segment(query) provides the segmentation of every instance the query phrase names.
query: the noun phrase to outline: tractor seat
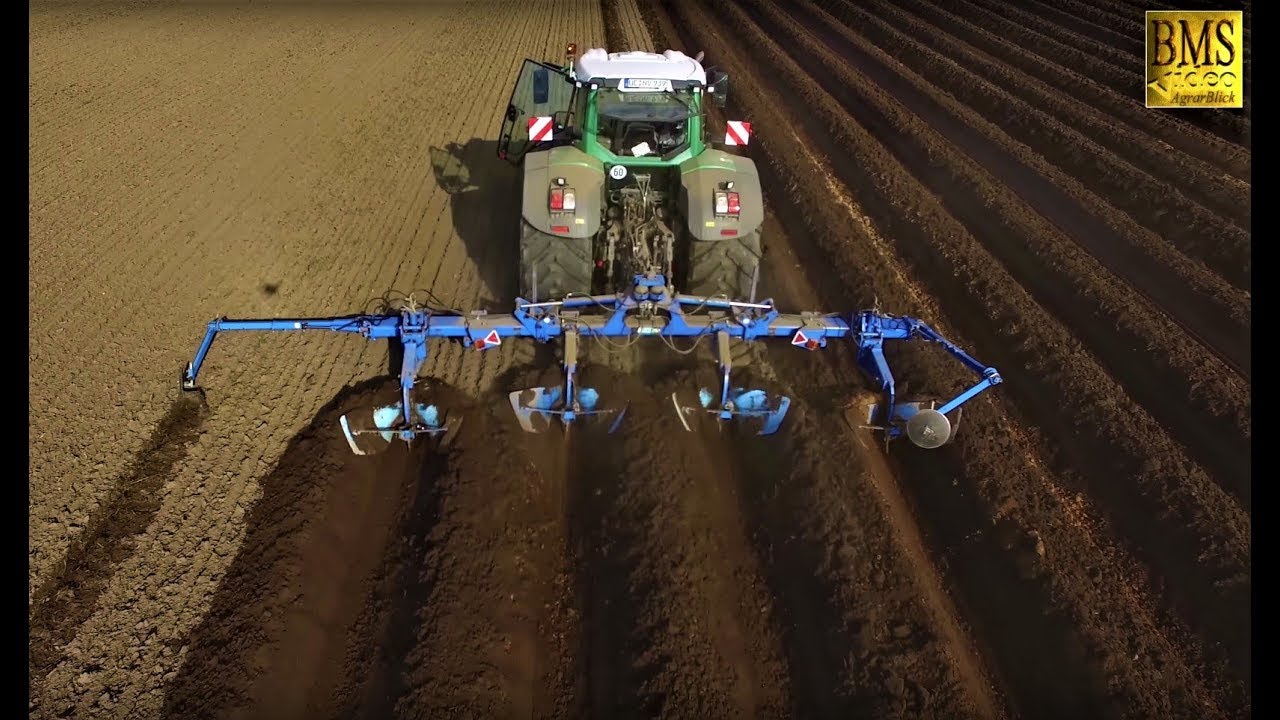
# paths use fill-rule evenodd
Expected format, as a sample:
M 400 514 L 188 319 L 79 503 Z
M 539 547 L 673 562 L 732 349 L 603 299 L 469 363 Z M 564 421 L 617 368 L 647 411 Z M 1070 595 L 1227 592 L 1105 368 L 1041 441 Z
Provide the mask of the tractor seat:
M 655 141 L 655 128 L 652 124 L 646 123 L 629 123 L 623 136 L 622 140 L 619 144 L 619 149 L 624 149 L 629 153 L 631 148 L 642 142 L 646 142 L 652 145 Z

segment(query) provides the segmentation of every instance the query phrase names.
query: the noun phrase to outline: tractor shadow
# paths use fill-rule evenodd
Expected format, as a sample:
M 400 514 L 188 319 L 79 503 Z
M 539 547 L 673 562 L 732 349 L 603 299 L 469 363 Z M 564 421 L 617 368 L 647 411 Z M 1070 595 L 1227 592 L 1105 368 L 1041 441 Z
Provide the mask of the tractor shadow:
M 449 195 L 453 226 L 475 264 L 486 289 L 484 304 L 500 312 L 508 311 L 517 296 L 519 265 L 519 236 L 522 190 L 520 169 L 497 156 L 498 141 L 474 138 L 467 141 L 428 149 L 435 183 Z
M 421 444 L 394 443 L 383 454 L 362 458 L 351 453 L 337 419 L 356 407 L 395 401 L 396 381 L 381 376 L 348 388 L 318 411 L 310 424 L 290 441 L 275 469 L 260 481 L 261 495 L 248 512 L 245 532 L 238 551 L 202 620 L 187 637 L 174 640 L 172 651 L 186 654 L 178 674 L 167 683 L 162 718 L 216 717 L 249 709 L 259 716 L 286 717 L 326 716 L 335 696 L 357 694 L 371 683 L 393 696 L 413 637 L 416 610 L 431 593 L 430 581 L 420 579 L 413 558 L 402 557 L 405 537 L 426 538 L 439 518 L 439 495 L 432 481 L 448 463 L 449 456 Z M 463 396 L 438 384 L 432 385 L 450 396 L 443 407 L 462 409 Z M 409 543 L 414 552 L 424 552 L 425 542 Z

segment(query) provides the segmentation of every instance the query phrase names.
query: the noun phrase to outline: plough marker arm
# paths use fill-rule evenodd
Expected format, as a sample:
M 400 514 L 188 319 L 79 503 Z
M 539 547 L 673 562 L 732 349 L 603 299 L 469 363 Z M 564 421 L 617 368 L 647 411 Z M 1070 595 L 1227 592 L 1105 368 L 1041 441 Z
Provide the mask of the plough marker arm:
M 217 335 L 222 332 L 245 331 L 274 332 L 290 332 L 308 330 L 319 330 L 360 334 L 369 339 L 389 339 L 397 336 L 401 318 L 397 316 L 381 315 L 354 315 L 343 317 L 276 319 L 254 319 L 238 320 L 221 317 L 209 322 L 206 333 L 192 361 L 184 368 L 181 385 L 183 390 L 193 391 L 198 389 L 197 380 L 199 372 Z

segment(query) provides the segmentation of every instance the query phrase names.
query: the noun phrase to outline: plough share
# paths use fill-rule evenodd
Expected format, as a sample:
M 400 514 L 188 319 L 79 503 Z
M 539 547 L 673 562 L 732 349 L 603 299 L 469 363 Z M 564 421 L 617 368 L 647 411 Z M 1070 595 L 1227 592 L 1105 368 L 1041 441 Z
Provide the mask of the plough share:
M 355 416 L 343 415 L 339 421 L 353 452 L 363 455 L 381 450 L 393 441 L 440 435 L 451 429 L 438 408 L 417 398 L 418 373 L 427 358 L 429 340 L 459 341 L 481 352 L 499 346 L 508 338 L 529 338 L 542 343 L 563 339 L 563 383 L 557 387 L 537 387 L 510 393 L 509 398 L 519 424 L 527 432 L 543 432 L 556 418 L 566 427 L 585 419 L 610 419 L 609 432 L 618 430 L 627 405 L 603 407 L 597 390 L 577 384 L 579 341 L 585 338 L 715 338 L 720 379 L 718 390 L 700 389 L 695 401 L 685 403 L 674 393 L 671 400 L 682 427 L 691 431 L 690 419 L 710 416 L 720 421 L 759 420 L 761 436 L 773 434 L 780 428 L 790 404 L 790 398 L 732 384 L 729 340 L 785 339 L 798 348 L 817 351 L 831 339 L 849 339 L 856 343 L 858 365 L 879 386 L 880 400 L 867 406 L 862 427 L 883 432 L 886 441 L 905 435 L 920 448 L 938 448 L 953 437 L 962 404 L 1003 380 L 996 369 L 980 363 L 920 320 L 866 310 L 847 316 L 813 313 L 781 314 L 771 301 L 744 302 L 671 293 L 662 274 L 636 275 L 631 291 L 607 296 L 573 296 L 556 301 L 517 300 L 513 314 L 466 313 L 419 308 L 412 303 L 397 312 L 321 318 L 212 320 L 192 361 L 182 370 L 182 390 L 197 391 L 197 376 L 218 333 L 234 331 L 328 331 L 354 333 L 370 340 L 398 340 L 403 346 L 399 402 Z M 936 343 L 978 376 L 977 382 L 947 401 L 899 402 L 895 395 L 895 380 L 884 354 L 885 340 L 914 340 Z

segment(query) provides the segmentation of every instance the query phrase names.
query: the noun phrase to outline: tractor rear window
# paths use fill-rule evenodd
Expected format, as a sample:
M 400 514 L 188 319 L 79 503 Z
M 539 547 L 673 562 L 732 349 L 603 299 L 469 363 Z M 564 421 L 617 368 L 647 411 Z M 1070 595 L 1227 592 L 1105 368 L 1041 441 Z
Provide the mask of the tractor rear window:
M 687 119 L 690 113 L 687 104 L 688 100 L 666 93 L 624 93 L 614 89 L 605 89 L 600 91 L 597 102 L 597 111 L 600 117 L 625 122 L 643 122 L 676 123 Z

